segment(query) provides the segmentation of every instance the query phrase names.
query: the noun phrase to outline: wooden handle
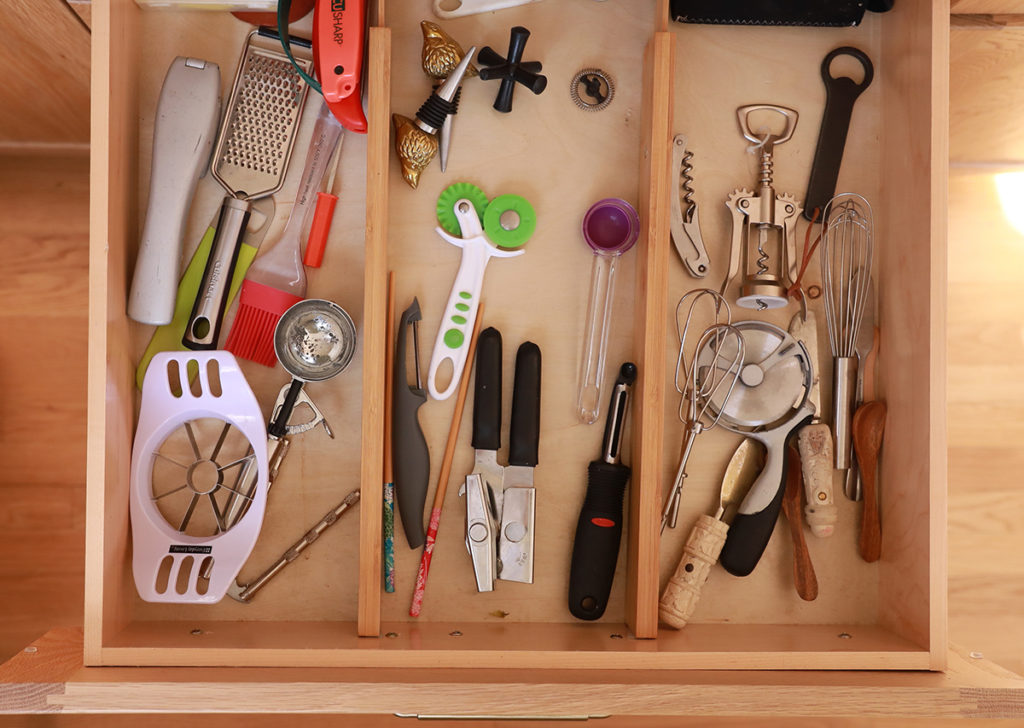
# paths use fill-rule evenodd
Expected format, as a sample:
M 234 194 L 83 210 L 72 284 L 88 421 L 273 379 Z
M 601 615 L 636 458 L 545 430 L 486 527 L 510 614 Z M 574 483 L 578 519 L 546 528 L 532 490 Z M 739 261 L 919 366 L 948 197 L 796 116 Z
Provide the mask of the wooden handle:
M 884 431 L 886 415 L 886 405 L 879 401 L 870 401 L 859 407 L 853 418 L 854 445 L 860 470 L 864 504 L 859 542 L 859 548 L 862 558 L 868 562 L 875 562 L 880 558 L 881 540 L 877 485 L 877 461 Z
M 794 582 L 797 593 L 804 601 L 814 601 L 818 595 L 818 586 L 815 573 L 803 531 L 801 512 L 801 472 L 800 463 L 796 462 L 800 456 L 796 449 L 791 446 L 787 448 L 788 461 L 786 492 L 783 501 L 783 509 L 789 522 L 794 546 Z
M 833 442 L 830 428 L 826 423 L 807 425 L 798 434 L 799 453 L 807 503 L 805 510 L 807 522 L 813 534 L 818 537 L 827 537 L 833 535 L 835 525 L 838 519 L 838 511 L 833 498 Z
M 725 542 L 728 532 L 728 525 L 722 521 L 707 515 L 701 515 L 690 532 L 680 561 L 675 572 L 668 582 L 661 596 L 659 614 L 661 621 L 673 628 L 680 629 L 685 626 L 692 615 L 699 599 L 701 590 L 708 578 L 712 567 L 717 561 Z

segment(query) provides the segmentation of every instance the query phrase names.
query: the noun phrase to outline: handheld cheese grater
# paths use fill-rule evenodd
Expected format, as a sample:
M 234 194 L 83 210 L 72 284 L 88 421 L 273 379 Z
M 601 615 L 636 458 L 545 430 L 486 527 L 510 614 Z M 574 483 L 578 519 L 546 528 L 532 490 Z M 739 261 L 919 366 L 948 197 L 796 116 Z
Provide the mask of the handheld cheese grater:
M 282 49 L 276 31 L 261 28 L 249 34 L 238 67 L 211 164 L 211 173 L 228 193 L 221 208 L 216 235 L 203 277 L 182 342 L 189 349 L 216 349 L 228 298 L 228 292 L 241 240 L 254 200 L 273 194 L 283 185 L 308 89 Z M 292 44 L 296 62 L 308 73 L 312 68 L 311 43 L 294 37 Z

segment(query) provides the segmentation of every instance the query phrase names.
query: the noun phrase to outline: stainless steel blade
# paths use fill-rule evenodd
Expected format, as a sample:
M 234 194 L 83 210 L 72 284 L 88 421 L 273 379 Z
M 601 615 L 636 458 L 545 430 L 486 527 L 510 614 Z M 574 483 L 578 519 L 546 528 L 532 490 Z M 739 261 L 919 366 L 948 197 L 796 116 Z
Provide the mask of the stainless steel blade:
M 814 406 L 816 419 L 821 421 L 823 414 L 820 396 L 820 362 L 818 354 L 817 323 L 814 311 L 807 310 L 795 315 L 791 322 L 789 330 L 793 337 L 803 342 L 808 354 L 813 372 L 811 388 L 807 400 Z

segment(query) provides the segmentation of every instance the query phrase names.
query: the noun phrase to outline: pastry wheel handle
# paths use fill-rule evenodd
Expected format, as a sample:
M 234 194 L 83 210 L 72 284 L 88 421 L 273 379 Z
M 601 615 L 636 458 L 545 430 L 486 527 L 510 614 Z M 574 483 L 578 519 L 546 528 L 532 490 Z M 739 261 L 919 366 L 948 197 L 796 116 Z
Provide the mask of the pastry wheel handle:
M 455 392 L 464 370 L 470 336 L 477 314 L 486 266 L 490 257 L 511 257 L 522 255 L 525 251 L 502 251 L 489 244 L 482 236 L 464 239 L 454 238 L 438 228 L 439 235 L 451 243 L 462 247 L 463 252 L 461 262 L 447 302 L 432 354 L 427 379 L 427 389 L 433 398 L 439 400 L 447 399 Z M 443 390 L 438 387 L 438 374 L 444 362 L 450 362 L 452 369 L 450 382 Z

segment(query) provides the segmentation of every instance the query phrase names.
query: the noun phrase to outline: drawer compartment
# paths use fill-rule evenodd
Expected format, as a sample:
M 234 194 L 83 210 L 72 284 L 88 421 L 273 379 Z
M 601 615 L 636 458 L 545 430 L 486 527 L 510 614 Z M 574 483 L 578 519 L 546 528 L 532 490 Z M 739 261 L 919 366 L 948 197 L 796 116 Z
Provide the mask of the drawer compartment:
M 86 665 L 444 666 L 613 668 L 942 669 L 945 656 L 945 484 L 943 311 L 945 272 L 945 16 L 927 3 L 903 3 L 857 28 L 828 30 L 669 26 L 664 2 L 552 0 L 440 24 L 465 47 L 473 43 L 504 51 L 512 24 L 532 30 L 525 59 L 542 61 L 550 85 L 540 97 L 518 88 L 511 115 L 490 109 L 497 84 L 474 79 L 465 85 L 447 174 L 429 166 L 415 192 L 402 181 L 392 147 L 390 114 L 412 115 L 430 91 L 419 65 L 420 19 L 434 19 L 425 0 L 377 1 L 370 34 L 366 81 L 369 135 L 346 134 L 339 172 L 340 200 L 323 268 L 309 275 L 309 295 L 336 300 L 354 317 L 360 337 L 354 362 L 340 377 L 307 390 L 331 421 L 334 441 L 318 430 L 298 436 L 271 493 L 261 538 L 241 577 L 253 578 L 352 488 L 361 487 L 362 503 L 252 601 L 200 606 L 151 605 L 138 599 L 131 575 L 128 473 L 138 402 L 133 373 L 150 331 L 125 318 L 125 301 L 147 194 L 153 115 L 163 73 L 176 54 L 216 61 L 228 85 L 247 26 L 225 14 L 139 9 L 131 0 L 100 0 L 94 10 L 90 380 Z M 672 378 L 676 349 L 672 312 L 680 295 L 696 283 L 682 271 L 668 236 L 669 201 L 678 181 L 670 166 L 672 134 L 685 132 L 691 139 L 704 234 L 713 263 L 708 285 L 718 287 L 728 254 L 726 194 L 756 179 L 735 124 L 736 105 L 777 102 L 801 111 L 797 137 L 776 154 L 777 188 L 802 197 L 825 98 L 817 68 L 826 51 L 846 43 L 864 49 L 875 62 L 875 82 L 858 103 L 840 182 L 868 195 L 875 208 L 881 347 L 879 390 L 890 410 L 882 462 L 883 558 L 878 564 L 863 564 L 855 549 L 860 507 L 843 501 L 837 536 L 810 543 L 822 589 L 817 602 L 801 603 L 791 585 L 791 546 L 782 520 L 757 572 L 742 581 L 715 569 L 693 623 L 680 632 L 657 627 L 657 599 L 692 521 L 712 506 L 720 474 L 738 437 L 719 429 L 702 436 L 690 466 L 679 528 L 658 538 L 662 497 L 674 474 L 680 435 Z M 539 343 L 544 360 L 535 584 L 498 583 L 495 592 L 477 595 L 465 546 L 459 482 L 472 466 L 470 394 L 468 398 L 421 618 L 407 616 L 419 556 L 396 531 L 397 590 L 382 594 L 380 571 L 385 298 L 387 270 L 395 270 L 398 313 L 417 295 L 424 313 L 419 343 L 424 374 L 460 254 L 434 233 L 436 200 L 443 187 L 459 180 L 479 185 L 489 197 L 512 192 L 531 200 L 540 224 L 521 258 L 491 261 L 483 290 L 484 324 L 500 328 L 504 342 L 504 422 L 507 429 L 515 348 L 526 339 Z M 574 413 L 577 364 L 592 259 L 578 229 L 589 204 L 615 195 L 633 203 L 642 218 L 640 243 L 620 261 L 607 376 L 626 359 L 640 364 L 623 459 L 634 471 L 627 493 L 629 516 L 610 606 L 598 623 L 575 621 L 566 610 L 567 566 L 588 463 L 599 454 L 602 425 L 578 425 Z M 611 72 L 617 89 L 607 110 L 587 114 L 566 93 L 573 73 L 593 65 Z M 421 409 L 432 460 L 430 507 L 455 397 Z M 196 241 L 221 201 L 220 187 L 205 177 L 192 210 L 187 241 Z M 286 374 L 244 361 L 244 370 L 266 413 Z M 309 112 L 277 208 L 284 213 L 292 199 L 311 125 Z M 285 224 L 278 213 L 266 241 Z

